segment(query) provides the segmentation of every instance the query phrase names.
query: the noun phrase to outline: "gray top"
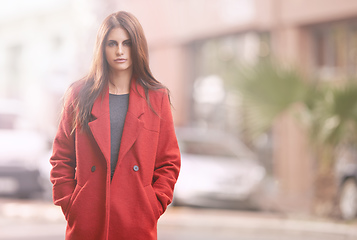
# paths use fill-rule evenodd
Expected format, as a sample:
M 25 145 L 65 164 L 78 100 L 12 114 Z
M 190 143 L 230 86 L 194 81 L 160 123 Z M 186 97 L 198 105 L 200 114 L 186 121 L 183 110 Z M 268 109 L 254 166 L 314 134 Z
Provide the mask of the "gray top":
M 110 117 L 111 151 L 111 177 L 112 179 L 118 159 L 118 157 L 122 135 L 125 119 L 127 113 L 129 101 L 129 94 L 124 94 L 120 95 L 110 94 L 109 97 L 110 113 Z

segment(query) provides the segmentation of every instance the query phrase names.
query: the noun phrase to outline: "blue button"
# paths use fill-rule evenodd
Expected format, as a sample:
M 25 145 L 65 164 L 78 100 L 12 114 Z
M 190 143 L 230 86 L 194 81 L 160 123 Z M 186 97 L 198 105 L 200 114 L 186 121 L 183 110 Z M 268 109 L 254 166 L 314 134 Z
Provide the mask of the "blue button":
M 93 173 L 96 169 L 96 166 L 92 166 L 91 170 Z
M 138 171 L 139 169 L 140 168 L 136 165 L 134 165 L 133 169 L 134 171 Z

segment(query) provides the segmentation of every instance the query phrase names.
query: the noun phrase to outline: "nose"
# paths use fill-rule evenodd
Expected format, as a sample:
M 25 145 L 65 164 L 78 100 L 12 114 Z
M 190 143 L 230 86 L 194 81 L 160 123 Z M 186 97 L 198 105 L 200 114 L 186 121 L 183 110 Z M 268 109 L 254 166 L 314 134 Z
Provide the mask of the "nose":
M 124 51 L 123 53 L 123 48 L 122 44 L 118 44 L 120 45 L 118 46 L 116 54 L 119 55 L 123 55 Z

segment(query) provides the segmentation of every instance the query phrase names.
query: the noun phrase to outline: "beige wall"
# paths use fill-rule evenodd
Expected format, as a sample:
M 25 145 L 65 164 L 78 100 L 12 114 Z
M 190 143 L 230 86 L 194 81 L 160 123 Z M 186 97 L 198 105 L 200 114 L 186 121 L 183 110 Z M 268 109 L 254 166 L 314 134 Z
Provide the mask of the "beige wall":
M 355 19 L 357 16 L 357 1 L 353 0 L 275 0 L 281 3 L 280 4 L 281 22 L 287 25 L 305 25 L 318 23 L 350 18 L 354 17 Z
M 154 75 L 159 81 L 164 83 L 169 89 L 171 94 L 171 99 L 173 107 L 173 113 L 174 119 L 176 126 L 183 125 L 185 124 L 188 118 L 188 111 L 186 110 L 189 106 L 189 79 L 187 65 L 185 64 L 188 60 L 187 58 L 188 54 L 186 48 L 181 46 L 167 46 L 162 48 L 156 48 L 150 52 L 150 57 L 151 69 Z
M 280 117 L 275 124 L 273 133 L 274 145 L 273 153 L 274 163 L 274 170 L 275 176 L 278 180 L 279 204 L 279 208 L 300 212 L 308 212 L 311 208 L 313 190 L 314 173 L 313 162 L 310 155 L 306 135 L 303 128 L 299 124 L 293 113 L 289 112 Z M 275 53 L 279 59 L 286 63 L 303 66 L 303 60 L 307 52 L 302 50 L 304 45 L 304 31 L 298 27 L 280 27 L 272 31 L 272 35 Z M 294 107 L 299 109 L 299 106 Z

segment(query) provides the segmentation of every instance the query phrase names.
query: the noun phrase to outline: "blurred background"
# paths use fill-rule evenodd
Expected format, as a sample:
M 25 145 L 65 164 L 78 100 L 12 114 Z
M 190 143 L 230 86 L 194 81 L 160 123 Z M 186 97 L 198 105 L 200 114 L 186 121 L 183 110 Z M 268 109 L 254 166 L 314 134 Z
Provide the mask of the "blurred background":
M 151 69 L 155 77 L 171 90 L 174 120 L 182 155 L 182 170 L 175 192 L 173 204 L 159 222 L 159 239 L 279 239 L 302 239 L 349 239 L 356 236 L 357 196 L 357 2 L 353 0 L 119 0 L 0 0 L 0 224 L 0 239 L 33 239 L 59 239 L 63 239 L 65 223 L 59 208 L 52 206 L 49 177 L 51 148 L 61 111 L 63 94 L 71 83 L 85 76 L 90 67 L 97 29 L 108 14 L 121 10 L 133 13 L 143 26 L 148 41 Z

